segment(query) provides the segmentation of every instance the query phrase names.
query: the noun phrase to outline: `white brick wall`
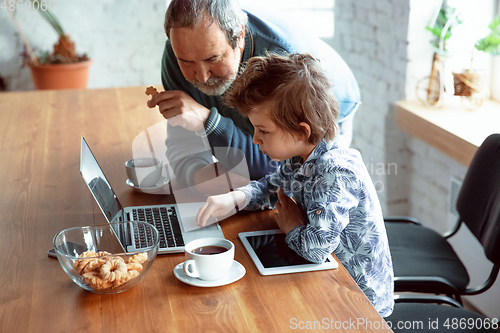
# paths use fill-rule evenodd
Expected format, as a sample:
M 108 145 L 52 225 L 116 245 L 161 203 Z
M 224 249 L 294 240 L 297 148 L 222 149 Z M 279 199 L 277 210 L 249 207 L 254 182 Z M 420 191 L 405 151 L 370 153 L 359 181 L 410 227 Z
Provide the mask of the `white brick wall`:
M 449 229 L 453 221 L 449 221 L 448 214 L 449 205 L 448 200 L 450 179 L 454 176 L 462 180 L 466 172 L 467 168 L 459 163 L 419 140 L 413 138 L 408 142 L 410 150 L 413 152 L 413 170 L 411 178 L 411 186 L 412 190 L 410 194 L 411 209 L 410 213 L 415 216 L 419 216 L 423 223 L 434 228 L 441 233 Z
M 397 6 L 388 0 L 371 1 L 337 0 L 335 4 L 335 33 L 333 45 L 350 66 L 359 83 L 363 102 L 355 119 L 355 130 L 352 146 L 361 152 L 376 185 L 384 212 L 388 214 L 403 214 L 409 212 L 407 183 L 409 178 L 407 163 L 409 155 L 404 144 L 407 139 L 404 133 L 394 126 L 394 101 L 404 98 L 406 62 L 407 27 L 409 12 L 409 1 L 399 1 Z M 386 166 L 397 164 L 396 172 L 381 172 L 381 167 Z M 397 27 L 394 22 L 403 22 Z M 373 171 L 370 165 L 376 165 Z
M 74 41 L 79 53 L 86 53 L 93 61 L 90 71 L 88 88 L 99 88 L 117 86 L 148 85 L 161 84 L 160 67 L 162 52 L 166 38 L 163 28 L 163 19 L 166 7 L 166 0 L 132 1 L 104 0 L 98 1 L 79 1 L 55 0 L 55 14 L 61 22 L 63 27 Z M 0 74 L 7 82 L 8 90 L 28 90 L 33 89 L 29 68 L 21 67 L 23 61 L 19 55 L 23 50 L 23 45 L 7 10 L 0 9 Z M 21 11 L 17 13 L 17 18 L 33 48 L 43 50 L 51 50 L 53 45 L 57 40 L 57 35 L 36 11 Z
M 385 184 L 379 194 L 385 214 L 409 214 L 421 219 L 425 223 L 441 231 L 447 230 L 448 205 L 447 201 L 449 182 L 452 175 L 462 179 L 466 168 L 433 148 L 401 131 L 394 123 L 394 102 L 406 98 L 416 98 L 413 93 L 416 80 L 407 83 L 407 72 L 416 77 L 425 75 L 421 68 L 430 69 L 432 54 L 421 17 L 433 9 L 429 0 L 421 4 L 412 2 L 410 16 L 410 0 L 394 2 L 390 0 L 371 1 L 337 0 L 335 6 L 336 33 L 333 46 L 344 58 L 350 66 L 359 82 L 363 103 L 356 116 L 353 147 L 360 150 L 367 165 L 397 165 L 397 172 L 382 173 L 369 169 L 375 182 Z M 413 59 L 411 52 L 422 49 L 421 40 L 426 37 L 424 48 L 429 47 L 428 53 L 419 52 Z M 417 38 L 408 39 L 409 30 L 413 34 L 422 34 Z M 416 46 L 408 43 L 415 41 Z M 428 210 L 429 204 L 434 208 Z M 430 56 L 422 58 L 422 54 Z

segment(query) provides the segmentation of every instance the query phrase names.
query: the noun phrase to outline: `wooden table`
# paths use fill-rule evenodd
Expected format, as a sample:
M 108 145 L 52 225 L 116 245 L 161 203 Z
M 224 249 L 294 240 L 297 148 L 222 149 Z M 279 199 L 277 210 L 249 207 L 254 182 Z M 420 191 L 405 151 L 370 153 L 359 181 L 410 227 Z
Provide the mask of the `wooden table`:
M 235 259 L 245 266 L 247 272 L 243 279 L 226 286 L 214 288 L 197 288 L 178 281 L 173 274 L 173 267 L 184 260 L 183 254 L 159 255 L 142 281 L 127 292 L 114 295 L 99 295 L 86 292 L 71 281 L 61 268 L 57 260 L 48 257 L 46 251 L 52 247 L 53 236 L 59 231 L 68 227 L 101 223 L 103 219 L 79 173 L 80 136 L 86 138 L 122 203 L 127 206 L 173 202 L 170 195 L 153 195 L 136 192 L 125 184 L 124 161 L 131 157 L 131 141 L 144 129 L 163 120 L 157 111 L 147 108 L 144 87 L 90 90 L 43 91 L 0 93 L 0 183 L 2 187 L 0 208 L 0 332 L 264 332 L 290 331 L 297 328 L 312 328 L 316 331 L 326 330 L 380 332 L 385 323 L 343 267 L 336 270 L 263 277 L 259 274 L 237 237 L 241 231 L 277 228 L 269 211 L 254 213 L 240 213 L 221 223 L 225 236 L 236 244 Z

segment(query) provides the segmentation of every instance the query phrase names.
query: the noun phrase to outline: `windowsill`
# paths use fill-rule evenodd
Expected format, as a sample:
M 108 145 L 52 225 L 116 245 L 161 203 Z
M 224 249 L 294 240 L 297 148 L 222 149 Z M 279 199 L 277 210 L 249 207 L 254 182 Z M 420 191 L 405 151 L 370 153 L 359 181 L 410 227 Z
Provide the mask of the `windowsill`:
M 495 133 L 500 133 L 500 103 L 492 100 L 487 100 L 476 111 L 468 111 L 461 106 L 460 98 L 456 97 L 445 101 L 444 105 L 439 108 L 428 108 L 419 101 L 396 101 L 395 106 L 395 116 L 397 125 L 407 132 L 432 146 L 466 166 L 469 165 L 477 149 L 488 135 Z

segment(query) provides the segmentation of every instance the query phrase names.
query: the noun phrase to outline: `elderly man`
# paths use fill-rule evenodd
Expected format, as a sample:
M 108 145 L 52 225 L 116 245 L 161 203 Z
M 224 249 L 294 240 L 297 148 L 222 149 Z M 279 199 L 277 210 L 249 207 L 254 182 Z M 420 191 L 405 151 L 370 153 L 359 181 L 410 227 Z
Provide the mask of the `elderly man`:
M 352 135 L 352 120 L 360 101 L 359 88 L 353 75 L 346 64 L 335 51 L 317 37 L 309 35 L 297 28 L 259 14 L 243 11 L 235 0 L 172 0 L 165 15 L 165 30 L 167 37 L 162 63 L 162 81 L 165 91 L 154 96 L 147 104 L 152 108 L 158 106 L 161 113 L 168 121 L 167 155 L 179 183 L 185 186 L 199 186 L 216 175 L 232 169 L 245 158 L 250 179 L 258 179 L 275 170 L 276 164 L 263 154 L 252 141 L 254 129 L 249 120 L 240 116 L 238 112 L 224 105 L 223 94 L 230 86 L 249 58 L 270 52 L 279 53 L 309 53 L 320 59 L 322 65 L 335 85 L 334 91 L 340 106 L 339 126 L 340 140 L 349 146 Z M 214 156 L 220 161 L 214 175 Z M 202 192 L 214 192 L 209 189 L 199 187 Z

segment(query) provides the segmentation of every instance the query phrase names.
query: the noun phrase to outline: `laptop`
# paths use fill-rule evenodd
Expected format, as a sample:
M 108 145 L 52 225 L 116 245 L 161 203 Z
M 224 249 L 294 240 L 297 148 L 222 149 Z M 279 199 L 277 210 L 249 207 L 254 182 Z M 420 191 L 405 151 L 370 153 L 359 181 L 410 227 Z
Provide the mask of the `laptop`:
M 143 206 L 123 207 L 120 202 L 93 154 L 85 139 L 81 137 L 81 143 L 80 172 L 84 180 L 106 219 L 109 223 L 121 221 L 144 221 L 154 225 L 160 233 L 160 242 L 158 254 L 176 253 L 183 252 L 186 244 L 195 239 L 208 237 L 225 238 L 218 222 L 203 228 L 185 232 L 183 223 L 191 224 L 195 222 L 196 215 L 203 202 Z M 141 249 L 141 237 L 115 230 L 116 235 L 125 251 L 136 251 Z

